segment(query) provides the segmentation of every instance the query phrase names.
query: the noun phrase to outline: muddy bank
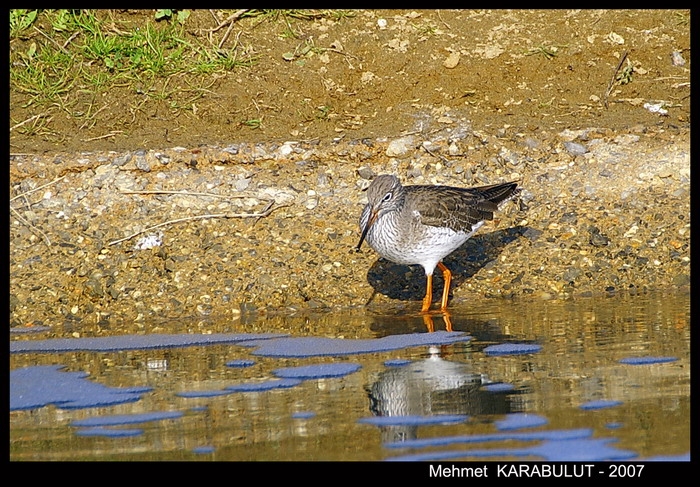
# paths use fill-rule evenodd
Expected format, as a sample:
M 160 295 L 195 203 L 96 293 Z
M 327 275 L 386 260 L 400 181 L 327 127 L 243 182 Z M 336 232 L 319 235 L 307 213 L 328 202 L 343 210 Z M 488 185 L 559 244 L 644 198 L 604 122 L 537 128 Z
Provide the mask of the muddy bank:
M 454 274 L 452 305 L 487 298 L 540 298 L 670 289 L 689 285 L 690 235 L 689 205 L 690 171 L 689 130 L 638 126 L 623 133 L 603 128 L 530 133 L 511 126 L 492 134 L 474 130 L 463 117 L 431 122 L 424 130 L 389 139 L 291 141 L 155 151 L 105 152 L 43 156 L 14 155 L 11 161 L 10 276 L 11 326 L 27 324 L 101 326 L 117 321 L 159 320 L 180 317 L 237 317 L 248 312 L 288 312 L 362 306 L 371 298 L 370 307 L 396 306 L 419 309 L 425 281 L 422 269 L 395 265 L 382 260 L 367 246 L 359 254 L 353 251 L 359 237 L 357 220 L 365 200 L 362 190 L 376 173 L 395 173 L 407 184 L 446 184 L 468 186 L 518 179 L 524 189 L 521 197 L 445 261 Z M 443 282 L 436 276 L 436 300 Z
M 194 46 L 206 31 L 215 45 L 232 51 L 239 41 L 257 60 L 254 65 L 196 81 L 188 76 L 154 81 L 153 91 L 168 93 L 167 86 L 205 85 L 206 90 L 191 104 L 174 93 L 162 99 L 119 85 L 90 96 L 78 85 L 61 102 L 42 106 L 13 83 L 10 88 L 10 326 L 32 323 L 55 327 L 56 333 L 96 333 L 116 322 L 137 329 L 147 322 L 182 317 L 241 317 L 254 312 L 290 312 L 361 306 L 419 309 L 425 283 L 422 269 L 384 263 L 367 247 L 355 254 L 364 188 L 375 174 L 395 173 L 407 184 L 446 184 L 469 186 L 517 179 L 524 189 L 522 195 L 445 262 L 454 271 L 452 306 L 483 299 L 523 299 L 673 289 L 689 285 L 690 212 L 690 24 L 687 10 L 359 10 L 337 20 L 263 22 L 242 18 L 216 31 L 230 12 L 194 10 L 181 32 Z M 120 28 L 104 30 L 110 36 L 156 24 L 151 11 L 118 10 L 99 12 Z M 23 64 L 27 54 L 55 45 L 38 30 L 28 28 L 26 36 L 11 40 L 11 58 Z M 76 49 L 84 39 L 78 36 L 66 45 Z M 436 277 L 435 298 L 441 292 L 441 278 Z

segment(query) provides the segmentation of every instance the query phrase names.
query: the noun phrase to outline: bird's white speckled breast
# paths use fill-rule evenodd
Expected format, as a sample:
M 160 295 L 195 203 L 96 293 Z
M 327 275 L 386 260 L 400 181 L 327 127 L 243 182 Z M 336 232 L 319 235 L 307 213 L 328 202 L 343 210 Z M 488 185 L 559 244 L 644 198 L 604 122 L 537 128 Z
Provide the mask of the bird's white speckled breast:
M 369 231 L 367 236 L 367 240 L 371 247 L 383 257 L 395 263 L 408 265 L 419 264 L 425 268 L 427 274 L 431 274 L 438 262 L 458 248 L 476 231 L 481 224 L 477 225 L 471 233 L 457 232 L 448 228 L 427 226 L 420 223 L 418 216 L 414 215 L 409 219 L 402 220 L 402 225 L 397 224 L 399 213 L 391 212 L 380 216 Z

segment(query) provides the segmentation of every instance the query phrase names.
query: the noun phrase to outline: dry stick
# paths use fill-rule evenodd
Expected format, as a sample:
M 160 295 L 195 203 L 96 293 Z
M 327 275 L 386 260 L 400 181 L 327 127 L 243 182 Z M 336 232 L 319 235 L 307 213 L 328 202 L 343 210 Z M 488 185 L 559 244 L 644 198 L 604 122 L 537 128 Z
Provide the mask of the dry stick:
M 106 108 L 111 105 L 111 102 L 104 105 L 96 111 L 91 115 L 86 120 L 80 127 L 79 130 L 81 130 L 99 113 Z M 92 108 L 92 104 L 91 102 L 91 106 Z
M 342 51 L 335 48 L 321 48 L 325 51 L 328 51 L 340 54 L 344 56 L 353 58 L 357 60 L 361 60 L 360 59 L 359 57 Z
M 10 131 L 23 125 L 30 122 L 34 121 L 34 120 L 44 116 L 48 115 L 48 112 L 44 112 L 39 114 L 38 114 L 31 117 L 23 121 L 18 123 L 11 127 L 10 126 Z
M 38 28 L 36 26 L 32 26 L 34 30 L 38 32 L 57 47 L 62 51 L 67 54 L 68 52 L 64 47 L 60 45 L 53 39 L 46 34 Z
M 689 77 L 685 76 L 668 76 L 666 77 L 658 77 L 652 80 L 653 81 L 660 81 L 678 79 L 686 79 Z
M 217 48 L 221 49 L 226 40 L 227 40 L 234 25 L 234 24 L 235 23 L 231 22 L 228 27 L 224 35 L 220 41 Z
M 215 32 L 225 26 L 229 23 L 231 23 L 238 18 L 251 9 L 240 9 L 230 16 L 216 27 L 207 31 L 211 32 Z
M 449 29 L 451 29 L 451 26 L 446 22 L 442 19 L 441 15 L 439 10 L 438 9 L 437 13 L 439 20 Z
M 123 131 L 119 130 L 115 131 L 113 131 L 107 134 L 86 139 L 82 139 L 83 142 L 88 142 L 106 138 L 113 137 L 119 134 L 123 133 Z
M 37 233 L 44 239 L 47 246 L 51 246 L 51 242 L 47 235 L 37 227 L 36 227 L 29 222 L 22 218 L 18 211 L 10 206 L 11 211 L 15 213 L 16 218 L 23 224 L 29 228 L 32 232 Z M 16 199 L 21 198 L 25 198 L 28 207 L 31 207 L 31 203 L 27 200 L 27 196 L 31 193 L 39 190 L 55 183 L 67 177 L 64 175 L 50 182 L 38 187 L 10 198 L 10 202 Z
M 208 9 L 209 12 L 212 16 L 215 22 L 219 22 L 219 20 L 215 13 L 214 13 L 213 9 Z
M 72 40 L 80 34 L 80 31 L 77 31 L 69 37 L 65 42 L 63 45 L 63 46 L 64 51 L 68 44 L 72 42 Z
M 628 55 L 628 51 L 625 51 L 622 56 L 612 76 L 612 78 L 606 91 L 604 95 L 604 106 L 608 109 L 608 97 L 612 89 L 616 79 L 617 74 L 621 68 L 622 65 Z
M 119 192 L 122 194 L 171 194 L 178 195 L 201 196 L 205 196 L 219 198 L 251 198 L 260 199 L 266 201 L 270 201 L 274 202 L 274 200 L 265 199 L 250 195 L 224 195 L 209 193 L 192 192 L 171 190 L 147 190 L 139 191 L 123 190 Z
M 10 198 L 10 201 L 23 197 L 31 193 L 39 190 L 48 186 L 56 183 L 65 178 L 66 177 L 65 175 L 58 178 L 57 178 L 50 182 L 43 185 L 30 190 L 26 192 Z
M 22 223 L 28 227 L 31 231 L 39 234 L 44 239 L 47 246 L 50 247 L 51 243 L 47 235 L 38 228 L 33 225 L 22 218 L 18 211 L 11 207 L 10 206 L 11 211 L 15 213 L 16 218 Z
M 108 247 L 130 239 L 138 235 L 155 229 L 160 227 L 185 221 L 190 221 L 200 219 L 227 218 L 260 218 L 270 215 L 274 210 L 290 205 L 281 205 L 275 208 L 270 208 L 275 201 L 271 201 L 264 211 L 257 213 L 248 214 L 244 213 L 238 214 L 234 213 L 212 214 L 201 215 L 171 220 L 149 227 L 126 237 L 108 243 Z
M 447 158 L 440 154 L 435 153 L 423 145 L 421 145 L 422 148 L 432 156 L 438 158 L 440 158 L 443 162 L 447 163 L 451 162 Z

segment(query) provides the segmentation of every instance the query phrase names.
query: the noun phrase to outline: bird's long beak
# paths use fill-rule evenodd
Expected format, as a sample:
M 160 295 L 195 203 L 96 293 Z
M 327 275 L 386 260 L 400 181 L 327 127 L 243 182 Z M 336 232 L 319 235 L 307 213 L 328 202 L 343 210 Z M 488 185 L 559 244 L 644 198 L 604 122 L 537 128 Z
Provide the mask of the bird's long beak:
M 356 252 L 360 252 L 361 245 L 364 241 L 369 230 L 376 220 L 378 215 L 378 210 L 372 210 L 369 218 L 362 232 L 360 240 L 355 250 Z

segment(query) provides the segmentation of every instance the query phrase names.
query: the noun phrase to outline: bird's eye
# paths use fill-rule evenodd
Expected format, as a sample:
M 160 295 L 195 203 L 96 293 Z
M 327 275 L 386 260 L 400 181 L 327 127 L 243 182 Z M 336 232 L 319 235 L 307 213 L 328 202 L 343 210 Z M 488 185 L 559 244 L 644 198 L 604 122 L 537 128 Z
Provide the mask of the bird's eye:
M 383 201 L 388 201 L 392 198 L 393 194 L 392 192 L 387 192 L 383 198 Z

